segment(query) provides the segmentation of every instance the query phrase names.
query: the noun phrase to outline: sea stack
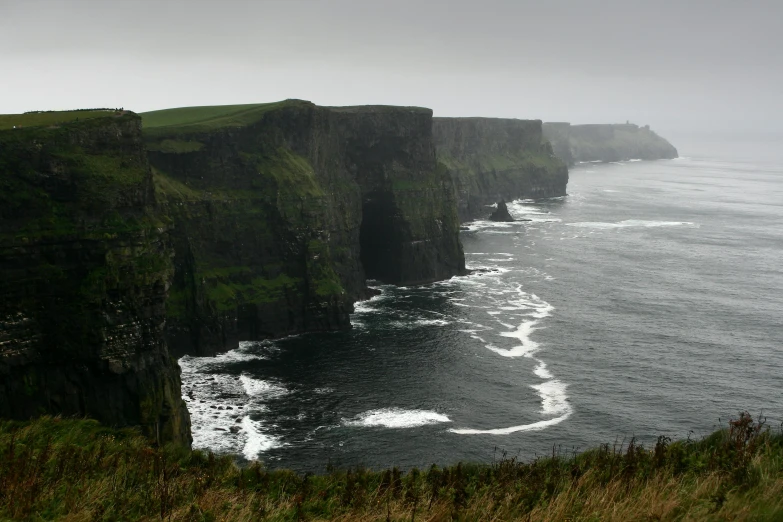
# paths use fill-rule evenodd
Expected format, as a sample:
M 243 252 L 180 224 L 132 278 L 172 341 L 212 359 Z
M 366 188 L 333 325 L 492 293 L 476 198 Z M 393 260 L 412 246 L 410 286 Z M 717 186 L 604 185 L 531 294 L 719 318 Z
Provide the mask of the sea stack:
M 501 199 L 497 204 L 497 208 L 488 218 L 492 221 L 499 222 L 511 222 L 515 221 L 509 212 L 505 201 Z

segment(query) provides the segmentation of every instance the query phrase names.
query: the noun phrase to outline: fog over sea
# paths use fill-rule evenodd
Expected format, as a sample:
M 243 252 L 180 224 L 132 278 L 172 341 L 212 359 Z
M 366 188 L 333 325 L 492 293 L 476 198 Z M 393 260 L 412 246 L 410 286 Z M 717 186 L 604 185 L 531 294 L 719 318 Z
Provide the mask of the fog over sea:
M 543 201 L 518 201 L 508 204 L 516 223 L 472 222 L 461 234 L 471 275 L 421 287 L 402 288 L 380 285 L 381 295 L 356 305 L 352 331 L 242 344 L 240 348 L 216 358 L 181 358 L 183 392 L 192 416 L 194 447 L 262 459 L 267 466 L 322 473 L 327 466 L 422 467 L 466 461 L 490 462 L 503 452 L 526 459 L 551 452 L 554 444 L 566 452 L 636 438 L 649 445 L 659 434 L 677 438 L 704 436 L 740 410 L 764 413 L 773 427 L 783 422 L 783 159 L 718 159 L 732 155 L 726 149 L 672 160 L 581 165 L 572 169 L 566 197 Z

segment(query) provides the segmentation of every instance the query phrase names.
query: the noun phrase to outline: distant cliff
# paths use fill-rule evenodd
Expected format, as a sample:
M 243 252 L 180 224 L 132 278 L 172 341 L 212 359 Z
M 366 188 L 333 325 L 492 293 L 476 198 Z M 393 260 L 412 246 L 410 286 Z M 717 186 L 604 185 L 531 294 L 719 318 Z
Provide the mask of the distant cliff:
M 512 200 L 522 198 L 545 198 L 565 195 L 568 178 L 567 165 L 555 156 L 551 146 L 544 136 L 541 120 L 528 120 L 481 118 L 433 118 L 433 129 L 438 161 L 453 179 L 458 195 L 459 217 L 464 221 L 488 215 L 491 210 L 486 206 L 502 200 Z
M 141 136 L 141 118 L 131 113 L 98 112 L 50 113 L 5 117 L 0 122 L 0 305 L 0 416 L 24 419 L 44 413 L 91 416 L 111 425 L 139 425 L 151 438 L 190 443 L 190 420 L 180 396 L 179 368 L 168 352 L 164 340 L 165 304 L 173 268 L 166 220 L 156 213 L 151 174 Z
M 236 347 L 239 340 L 253 340 L 300 332 L 349 328 L 353 302 L 366 295 L 365 279 L 370 278 L 394 284 L 421 284 L 465 273 L 453 185 L 447 174 L 436 166 L 429 109 L 397 107 L 324 108 L 306 102 L 293 100 L 275 104 L 218 108 L 184 108 L 145 114 L 145 136 L 162 206 L 172 221 L 175 270 L 168 308 L 170 344 L 176 353 L 208 354 Z
M 632 124 L 599 124 L 577 125 L 557 122 L 543 124 L 544 135 L 549 139 L 557 156 L 570 165 L 580 162 L 591 161 L 620 161 L 634 159 L 652 160 L 677 158 L 678 152 L 674 146 L 651 130 L 648 126 L 642 127 Z

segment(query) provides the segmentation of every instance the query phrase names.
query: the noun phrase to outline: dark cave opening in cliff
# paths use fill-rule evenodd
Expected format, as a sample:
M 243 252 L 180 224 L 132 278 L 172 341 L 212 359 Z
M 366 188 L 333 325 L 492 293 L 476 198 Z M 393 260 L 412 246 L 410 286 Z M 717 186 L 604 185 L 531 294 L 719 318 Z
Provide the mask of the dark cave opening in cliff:
M 361 227 L 360 228 L 360 257 L 365 273 L 366 278 L 379 280 L 388 283 L 399 283 L 401 278 L 400 255 L 400 240 L 395 217 L 397 213 L 396 205 L 390 195 L 380 192 L 372 192 L 363 198 Z

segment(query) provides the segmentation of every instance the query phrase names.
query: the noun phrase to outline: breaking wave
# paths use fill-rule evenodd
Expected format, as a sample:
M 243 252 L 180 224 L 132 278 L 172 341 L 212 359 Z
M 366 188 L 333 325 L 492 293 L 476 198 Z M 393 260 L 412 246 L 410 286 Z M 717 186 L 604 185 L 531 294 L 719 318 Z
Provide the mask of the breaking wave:
M 698 225 L 692 222 L 670 221 L 627 220 L 624 220 L 616 223 L 602 222 L 583 222 L 567 223 L 568 226 L 583 228 L 604 229 L 612 229 L 636 227 L 652 228 L 659 227 L 687 226 L 692 227 L 698 227 Z
M 447 416 L 433 411 L 425 410 L 409 410 L 397 408 L 386 408 L 382 409 L 371 410 L 358 415 L 352 419 L 343 419 L 343 425 L 348 426 L 375 427 L 382 427 L 395 429 L 416 427 L 434 424 L 452 422 Z

